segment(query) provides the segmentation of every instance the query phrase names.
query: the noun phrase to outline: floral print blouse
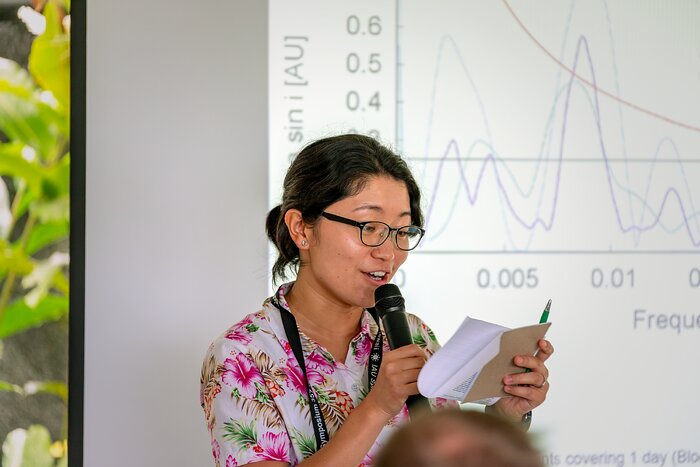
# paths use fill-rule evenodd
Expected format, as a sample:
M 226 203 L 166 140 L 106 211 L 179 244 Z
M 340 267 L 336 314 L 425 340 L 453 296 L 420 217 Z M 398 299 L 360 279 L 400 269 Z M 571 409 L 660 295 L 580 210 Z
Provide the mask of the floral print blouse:
M 279 311 L 268 297 L 260 311 L 247 316 L 227 330 L 212 343 L 204 360 L 200 380 L 200 400 L 211 437 L 212 451 L 216 467 L 233 467 L 266 460 L 283 461 L 294 466 L 317 451 L 304 376 L 287 340 Z M 367 361 L 377 332 L 377 324 L 366 310 L 361 319 L 361 329 L 351 342 L 345 362 L 336 361 L 328 351 L 301 332 L 300 336 L 309 382 L 316 393 L 331 438 L 353 409 L 360 404 L 368 392 Z M 434 334 L 419 318 L 409 314 L 409 321 L 414 341 L 432 355 L 439 347 Z M 360 466 L 371 466 L 373 458 L 398 425 L 408 421 L 408 412 L 405 406 L 384 428 Z M 294 283 L 281 285 L 278 292 L 279 304 L 288 309 L 284 294 Z M 446 405 L 447 400 L 430 400 L 434 407 Z M 384 353 L 390 350 L 384 337 Z

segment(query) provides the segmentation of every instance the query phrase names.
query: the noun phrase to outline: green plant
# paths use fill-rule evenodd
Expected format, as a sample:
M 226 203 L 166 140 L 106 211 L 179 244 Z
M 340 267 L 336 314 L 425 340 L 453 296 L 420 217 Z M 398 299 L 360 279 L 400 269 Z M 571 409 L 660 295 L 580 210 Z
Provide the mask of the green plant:
M 67 274 L 68 262 L 70 160 L 69 147 L 70 84 L 70 61 L 69 0 L 50 0 L 38 3 L 46 22 L 45 31 L 32 42 L 28 71 L 12 61 L 0 58 L 0 200 L 0 359 L 3 340 L 50 321 L 65 318 L 68 312 L 69 283 Z M 41 425 L 32 425 L 28 430 L 20 429 L 12 431 L 3 444 L 3 465 L 44 466 L 65 465 L 65 439 L 52 444 L 48 431 Z M 26 397 L 40 392 L 53 394 L 67 401 L 67 386 L 65 381 L 28 382 L 22 385 L 0 380 L 0 391 L 11 391 Z

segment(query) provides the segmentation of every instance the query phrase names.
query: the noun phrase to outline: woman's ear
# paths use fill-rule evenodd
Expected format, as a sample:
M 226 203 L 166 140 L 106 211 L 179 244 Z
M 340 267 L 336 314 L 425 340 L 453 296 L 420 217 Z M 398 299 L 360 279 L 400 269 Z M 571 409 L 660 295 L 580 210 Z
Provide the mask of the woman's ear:
M 297 246 L 299 250 L 303 250 L 307 249 L 309 245 L 309 241 L 307 237 L 307 229 L 310 227 L 304 222 L 301 211 L 297 209 L 288 209 L 284 216 L 284 220 L 290 233 L 290 236 Z

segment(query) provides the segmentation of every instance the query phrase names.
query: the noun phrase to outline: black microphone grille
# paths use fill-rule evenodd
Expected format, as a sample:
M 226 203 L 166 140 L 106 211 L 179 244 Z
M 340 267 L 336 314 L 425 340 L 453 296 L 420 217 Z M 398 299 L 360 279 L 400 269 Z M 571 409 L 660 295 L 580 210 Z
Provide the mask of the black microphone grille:
M 376 289 L 374 294 L 375 298 L 375 309 L 380 313 L 395 311 L 399 308 L 402 308 L 404 304 L 404 300 L 398 287 L 394 284 L 389 283 L 381 286 Z

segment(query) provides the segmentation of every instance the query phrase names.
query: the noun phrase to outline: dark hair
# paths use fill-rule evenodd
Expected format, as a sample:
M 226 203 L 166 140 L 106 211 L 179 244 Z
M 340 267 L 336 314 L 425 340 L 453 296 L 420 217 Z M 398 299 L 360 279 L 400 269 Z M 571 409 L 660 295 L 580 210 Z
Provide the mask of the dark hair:
M 523 429 L 512 422 L 484 412 L 460 410 L 456 408 L 438 410 L 419 417 L 398 429 L 389 439 L 377 456 L 375 466 L 382 467 L 544 467 L 543 455 L 533 445 L 528 435 Z
M 266 222 L 267 235 L 279 252 L 278 257 L 272 269 L 273 279 L 286 278 L 286 268 L 291 265 L 297 270 L 299 263 L 299 251 L 292 239 L 284 220 L 284 216 L 289 209 L 298 209 L 302 214 L 304 221 L 310 224 L 315 223 L 326 208 L 337 201 L 360 192 L 370 177 L 380 175 L 386 175 L 405 183 L 409 195 L 412 224 L 419 226 L 423 226 L 423 215 L 420 205 L 420 190 L 406 162 L 398 155 L 371 137 L 355 134 L 345 134 L 315 141 L 302 149 L 292 162 L 285 176 L 281 204 L 272 209 L 268 214 Z

